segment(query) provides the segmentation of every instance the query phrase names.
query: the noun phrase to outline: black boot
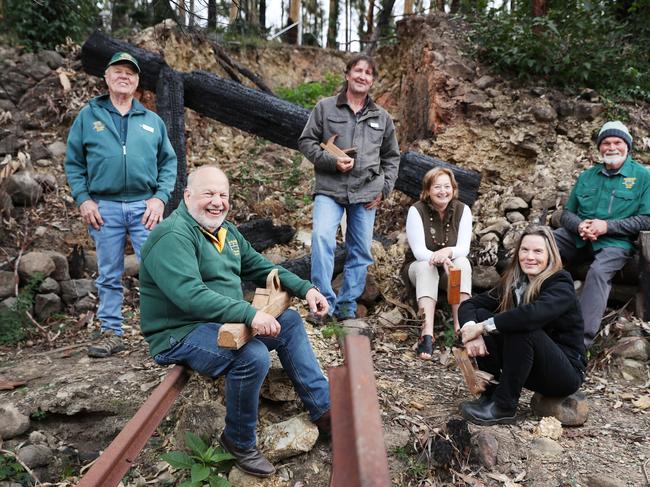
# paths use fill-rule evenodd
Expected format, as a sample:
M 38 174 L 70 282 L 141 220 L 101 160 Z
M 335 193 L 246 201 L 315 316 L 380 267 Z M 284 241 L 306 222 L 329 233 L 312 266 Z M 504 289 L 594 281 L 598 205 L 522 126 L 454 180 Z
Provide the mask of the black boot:
M 505 409 L 500 407 L 491 399 L 481 403 L 477 402 L 466 402 L 462 404 L 460 408 L 462 417 L 475 424 L 480 425 L 514 424 L 516 419 L 516 409 Z

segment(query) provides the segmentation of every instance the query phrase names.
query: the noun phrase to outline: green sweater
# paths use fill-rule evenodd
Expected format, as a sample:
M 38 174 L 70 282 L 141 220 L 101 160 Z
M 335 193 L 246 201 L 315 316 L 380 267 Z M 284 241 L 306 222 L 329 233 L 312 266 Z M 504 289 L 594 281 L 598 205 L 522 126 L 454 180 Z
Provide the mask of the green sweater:
M 280 267 L 274 265 L 254 249 L 231 222 L 224 222 L 223 226 L 227 231 L 225 245 L 220 253 L 189 213 L 185 204 L 181 203 L 179 207 L 166 219 L 155 227 L 141 251 L 140 283 L 141 299 L 141 330 L 149 344 L 152 357 L 168 349 L 170 336 L 180 340 L 193 330 L 198 324 L 208 322 L 222 323 L 229 322 L 242 322 L 250 326 L 256 313 L 255 309 L 243 299 L 242 280 L 253 281 L 263 288 L 268 272 L 277 267 L 283 289 L 303 299 L 313 284 Z
M 78 206 L 88 199 L 119 201 L 138 201 L 155 197 L 166 203 L 174 186 L 177 169 L 177 158 L 168 137 L 165 125 L 161 118 L 134 99 L 128 117 L 127 143 L 123 144 L 107 107 L 111 103 L 107 94 L 93 99 L 80 111 L 69 132 L 64 167 L 73 197 Z

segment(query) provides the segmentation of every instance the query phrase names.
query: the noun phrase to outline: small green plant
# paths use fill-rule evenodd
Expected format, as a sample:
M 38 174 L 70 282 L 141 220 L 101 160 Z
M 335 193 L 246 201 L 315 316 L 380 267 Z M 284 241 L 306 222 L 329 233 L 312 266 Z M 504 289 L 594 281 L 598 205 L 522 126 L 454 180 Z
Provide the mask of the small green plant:
M 232 466 L 233 456 L 222 449 L 209 446 L 198 436 L 190 432 L 185 432 L 185 442 L 191 453 L 176 451 L 163 454 L 161 458 L 177 470 L 186 471 L 184 480 L 178 487 L 200 487 L 207 483 L 212 487 L 227 487 L 231 485 L 221 474 L 228 471 Z
M 10 454 L 0 453 L 0 481 L 11 481 L 18 482 L 23 485 L 32 485 L 32 481 L 29 475 L 15 457 Z
M 283 99 L 309 109 L 313 108 L 318 101 L 324 97 L 333 95 L 342 82 L 342 77 L 336 74 L 327 73 L 323 82 L 318 82 L 314 81 L 300 84 L 293 88 L 285 87 L 281 87 L 276 90 L 276 94 Z
M 453 325 L 451 326 L 446 326 L 443 333 L 443 342 L 445 346 L 445 347 L 450 348 L 453 346 L 457 338 L 454 330 Z
M 322 336 L 327 339 L 331 338 L 334 335 L 337 339 L 345 337 L 346 333 L 345 328 L 337 323 L 332 323 L 323 327 L 321 330 Z
M 46 419 L 48 415 L 46 411 L 41 410 L 40 407 L 37 410 L 30 414 L 30 419 L 31 419 L 35 421 L 42 421 Z
M 13 345 L 23 339 L 27 334 L 32 325 L 26 313 L 32 309 L 34 296 L 36 290 L 44 278 L 43 274 L 37 273 L 32 277 L 24 288 L 20 292 L 15 302 L 10 308 L 0 310 L 0 345 Z

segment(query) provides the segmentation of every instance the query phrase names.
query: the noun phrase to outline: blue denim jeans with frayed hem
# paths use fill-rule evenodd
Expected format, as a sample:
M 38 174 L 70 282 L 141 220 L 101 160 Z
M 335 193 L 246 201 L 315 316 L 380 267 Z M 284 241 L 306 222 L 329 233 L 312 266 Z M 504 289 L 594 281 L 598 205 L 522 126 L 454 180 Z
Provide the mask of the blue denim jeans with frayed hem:
M 122 324 L 122 314 L 123 294 L 122 277 L 124 270 L 124 252 L 127 233 L 135 251 L 138 261 L 140 260 L 140 250 L 150 233 L 141 222 L 143 216 L 146 209 L 146 201 L 122 202 L 98 200 L 99 212 L 104 222 L 98 231 L 88 225 L 88 230 L 95 243 L 98 269 L 98 276 L 96 280 L 99 302 L 97 316 L 101 323 L 101 329 L 102 333 L 110 331 L 119 336 L 123 335 Z
M 326 298 L 330 306 L 330 312 L 341 318 L 355 317 L 357 305 L 356 300 L 364 292 L 368 266 L 373 263 L 371 248 L 375 216 L 375 209 L 367 209 L 363 203 L 357 204 L 341 205 L 332 198 L 324 195 L 316 195 L 313 208 L 313 222 L 311 260 L 311 280 Z M 343 273 L 343 283 L 338 296 L 334 294 L 331 283 L 334 269 L 334 255 L 336 244 L 336 236 L 344 211 L 347 213 L 347 228 L 345 237 L 346 257 Z
M 330 407 L 329 387 L 308 340 L 301 317 L 296 311 L 289 309 L 278 317 L 282 332 L 276 337 L 256 336 L 237 351 L 218 347 L 217 340 L 220 323 L 202 323 L 180 341 L 170 338 L 170 349 L 155 356 L 154 360 L 161 365 L 182 364 L 205 376 L 213 378 L 226 374 L 225 402 L 226 408 L 225 435 L 237 448 L 250 449 L 256 446 L 256 429 L 260 390 L 270 366 L 269 350 L 276 350 L 283 367 L 293 384 L 312 420 L 318 420 Z

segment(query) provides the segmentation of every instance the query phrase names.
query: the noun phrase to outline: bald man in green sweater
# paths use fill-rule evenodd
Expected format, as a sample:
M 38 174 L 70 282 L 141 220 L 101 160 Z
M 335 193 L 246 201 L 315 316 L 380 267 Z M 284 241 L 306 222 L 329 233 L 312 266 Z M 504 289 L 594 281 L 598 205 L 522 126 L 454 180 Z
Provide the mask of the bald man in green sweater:
M 225 220 L 229 209 L 230 193 L 229 181 L 221 170 L 212 166 L 203 166 L 190 174 L 183 202 L 170 216 L 156 227 L 143 247 L 140 274 L 141 298 L 141 327 L 155 361 L 162 365 L 183 364 L 203 375 L 211 377 L 226 376 L 226 426 L 220 437 L 221 445 L 235 457 L 236 465 L 246 473 L 263 477 L 273 474 L 276 468 L 256 449 L 256 425 L 260 390 L 270 365 L 269 350 L 276 350 L 283 366 L 293 383 L 311 418 L 322 432 L 329 433 L 330 405 L 328 383 L 322 373 L 307 337 L 301 317 L 295 310 L 289 309 L 277 318 L 254 308 L 243 297 L 242 280 L 255 282 L 263 286 L 269 272 L 277 268 L 283 289 L 306 301 L 311 311 L 322 316 L 328 312 L 328 301 L 311 283 L 272 263 L 252 248 L 233 224 Z M 237 351 L 217 347 L 218 328 L 225 322 L 244 322 L 256 336 Z

